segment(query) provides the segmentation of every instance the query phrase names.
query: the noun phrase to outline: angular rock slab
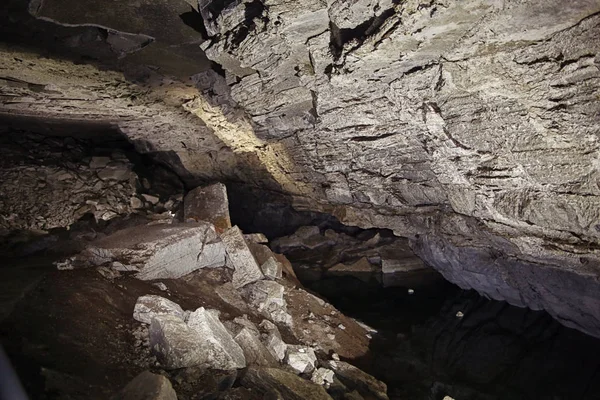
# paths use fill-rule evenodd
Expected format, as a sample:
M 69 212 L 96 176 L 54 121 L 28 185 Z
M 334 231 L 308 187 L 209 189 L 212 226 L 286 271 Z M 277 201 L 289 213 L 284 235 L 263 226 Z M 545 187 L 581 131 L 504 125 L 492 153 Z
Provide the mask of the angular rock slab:
M 310 373 L 314 371 L 317 359 L 313 349 L 309 347 L 305 346 L 297 345 L 288 345 L 287 352 L 286 362 L 295 372 L 299 374 L 306 373 Z
M 267 399 L 267 395 L 274 396 L 280 395 L 272 398 L 282 398 L 288 400 L 332 400 L 323 387 L 301 378 L 289 372 L 274 368 L 270 368 L 250 367 L 244 376 L 241 380 L 241 384 L 245 387 L 258 390 L 264 394 Z
M 173 279 L 181 277 L 201 268 L 209 268 L 225 266 L 225 247 L 220 241 L 212 225 L 208 223 L 187 224 L 138 226 L 123 230 L 95 242 L 81 253 L 74 257 L 74 265 L 101 265 L 117 261 L 139 272 L 136 277 L 143 280 L 162 279 Z
M 206 357 L 206 364 L 211 368 L 225 370 L 230 370 L 246 367 L 246 360 L 242 349 L 223 325 L 215 313 L 201 307 L 189 315 L 187 325 L 193 330 L 199 334 L 202 339 L 200 343 L 202 350 Z
M 241 231 L 236 225 L 220 235 L 224 244 L 229 260 L 234 268 L 234 272 L 232 282 L 236 289 L 241 288 L 248 284 L 265 278 L 260 268 L 249 249 Z
M 223 232 L 232 227 L 229 212 L 229 204 L 225 185 L 221 183 L 217 183 L 209 186 L 202 187 L 198 187 L 188 192 L 184 199 L 184 220 L 187 221 L 190 219 L 197 221 L 206 221 L 212 223 L 219 233 Z
M 146 295 L 138 298 L 134 307 L 133 318 L 138 321 L 143 323 L 150 324 L 153 318 L 159 315 L 173 315 L 183 320 L 185 319 L 185 313 L 181 307 L 177 303 L 157 295 Z
M 348 363 L 341 361 L 328 361 L 326 367 L 334 371 L 337 378 L 347 387 L 351 390 L 356 390 L 362 395 L 371 398 L 381 400 L 389 400 L 387 393 L 387 385 L 370 375 L 356 367 Z
M 269 367 L 269 366 L 273 367 L 279 365 L 276 359 L 260 340 L 259 336 L 249 328 L 244 327 L 234 338 L 242 349 L 248 365 L 255 365 Z
M 177 400 L 177 396 L 168 378 L 158 374 L 154 374 L 148 371 L 144 371 L 137 376 L 122 389 L 112 400 Z
M 242 291 L 242 296 L 252 305 L 257 308 L 260 313 L 274 322 L 281 323 L 292 326 L 292 317 L 287 311 L 287 304 L 284 298 L 285 287 L 275 281 L 261 280 L 245 286 Z
M 282 265 L 271 256 L 268 260 L 261 265 L 261 269 L 265 277 L 272 280 L 278 279 L 282 279 Z
M 172 315 L 158 315 L 152 319 L 149 330 L 150 340 L 150 347 L 164 369 L 173 369 L 184 368 L 204 364 L 207 360 L 207 355 L 205 349 L 200 345 L 204 339 L 199 332 L 189 327 L 182 319 Z

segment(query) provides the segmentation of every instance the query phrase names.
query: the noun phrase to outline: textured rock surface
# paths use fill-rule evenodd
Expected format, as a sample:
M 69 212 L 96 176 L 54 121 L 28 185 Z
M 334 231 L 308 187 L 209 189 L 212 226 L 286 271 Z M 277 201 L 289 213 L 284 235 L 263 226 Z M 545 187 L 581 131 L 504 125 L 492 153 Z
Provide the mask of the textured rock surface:
M 172 315 L 158 315 L 153 318 L 149 329 L 150 339 L 150 345 L 161 364 L 166 369 L 175 369 L 204 364 L 207 359 L 206 351 L 200 345 L 203 339 L 199 332 L 191 328 L 179 317 Z
M 225 265 L 225 248 L 218 238 L 213 226 L 208 223 L 139 226 L 123 230 L 95 242 L 81 253 L 74 257 L 73 264 L 96 265 L 110 264 L 117 261 L 140 273 L 135 276 L 144 280 L 172 278 L 178 278 L 201 268 L 221 267 Z
M 240 288 L 248 284 L 261 279 L 264 277 L 259 266 L 250 251 L 242 234 L 240 229 L 236 226 L 224 232 L 221 236 L 227 252 L 228 257 L 234 268 L 233 278 L 232 282 L 235 288 Z
M 258 17 L 244 22 L 247 30 L 241 31 L 235 19 L 215 19 L 218 35 L 205 45 L 208 57 L 222 64 L 230 76 L 232 98 L 250 114 L 260 138 L 285 142 L 296 165 L 306 171 L 305 177 L 321 186 L 316 191 L 343 221 L 362 226 L 388 227 L 404 237 L 428 233 L 429 238 L 416 244 L 417 251 L 450 279 L 486 294 L 497 296 L 496 284 L 503 286 L 504 298 L 516 304 L 544 308 L 565 323 L 600 336 L 598 302 L 600 192 L 598 162 L 598 122 L 600 74 L 598 67 L 600 5 L 594 1 L 483 2 L 478 0 L 417 2 L 323 2 L 309 0 L 301 2 L 264 1 L 252 9 Z M 537 293 L 521 276 L 511 280 L 496 263 L 488 263 L 494 256 L 548 271 L 544 285 L 570 287 L 582 280 L 597 289 L 570 296 Z M 428 242 L 449 243 L 460 252 L 480 253 L 469 261 L 478 272 L 461 278 L 455 265 L 426 255 L 443 248 L 426 249 Z M 239 2 L 238 9 L 250 6 Z M 485 235 L 488 243 L 477 239 Z
M 177 396 L 168 378 L 161 375 L 154 374 L 148 371 L 144 371 L 132 380 L 113 400 L 177 400 Z
M 138 321 L 143 323 L 150 324 L 153 318 L 158 315 L 173 315 L 185 320 L 185 315 L 183 310 L 177 303 L 162 297 L 155 295 L 146 295 L 138 298 L 134 307 L 133 318 Z
M 278 396 L 274 398 L 281 398 L 293 400 L 303 400 L 307 399 L 322 400 L 331 400 L 331 398 L 322 387 L 297 376 L 292 373 L 277 369 L 271 368 L 264 368 L 250 367 L 241 380 L 242 385 L 246 387 L 261 391 L 267 396 Z
M 211 368 L 224 370 L 228 370 L 242 368 L 246 367 L 246 362 L 243 351 L 240 347 L 234 340 L 213 310 L 208 310 L 200 308 L 190 314 L 187 323 L 190 328 L 197 332 L 202 339 L 199 343 L 206 358 L 206 365 Z
M 212 223 L 219 233 L 231 228 L 231 223 L 229 213 L 229 204 L 225 185 L 221 183 L 217 183 L 209 186 L 196 188 L 187 193 L 184 200 L 184 220 L 192 219 L 198 221 L 206 221 Z

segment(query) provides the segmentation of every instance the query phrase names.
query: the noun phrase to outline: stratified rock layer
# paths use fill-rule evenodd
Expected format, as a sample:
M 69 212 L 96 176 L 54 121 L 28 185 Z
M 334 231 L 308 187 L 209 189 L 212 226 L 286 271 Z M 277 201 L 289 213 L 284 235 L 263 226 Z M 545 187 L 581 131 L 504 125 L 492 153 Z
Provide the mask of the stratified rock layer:
M 567 325 L 600 337 L 599 239 L 600 199 L 598 156 L 600 70 L 597 65 L 600 46 L 600 3 L 593 1 L 507 1 L 503 2 L 465 1 L 385 1 L 323 2 L 315 0 L 296 2 L 273 0 L 234 4 L 210 20 L 212 40 L 204 44 L 208 57 L 224 66 L 233 99 L 249 113 L 260 139 L 285 143 L 296 166 L 304 171 L 303 177 L 315 187 L 315 195 L 345 222 L 366 227 L 385 227 L 412 238 L 417 253 L 457 284 L 515 304 L 545 309 Z

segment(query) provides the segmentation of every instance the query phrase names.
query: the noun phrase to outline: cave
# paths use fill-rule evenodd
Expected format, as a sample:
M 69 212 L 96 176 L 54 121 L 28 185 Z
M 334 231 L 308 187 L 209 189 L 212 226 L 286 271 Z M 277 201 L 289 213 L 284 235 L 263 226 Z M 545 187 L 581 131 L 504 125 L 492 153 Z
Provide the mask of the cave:
M 365 0 L 238 1 L 173 0 L 109 2 L 41 0 L 9 0 L 0 13 L 0 377 L 0 399 L 99 399 L 128 400 L 289 399 L 560 400 L 600 398 L 600 7 L 599 1 Z

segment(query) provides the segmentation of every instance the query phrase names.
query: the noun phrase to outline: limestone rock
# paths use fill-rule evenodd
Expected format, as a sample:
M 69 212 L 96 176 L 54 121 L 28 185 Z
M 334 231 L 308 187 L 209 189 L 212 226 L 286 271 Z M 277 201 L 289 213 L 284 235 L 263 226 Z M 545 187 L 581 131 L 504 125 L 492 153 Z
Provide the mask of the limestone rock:
M 211 368 L 225 370 L 243 368 L 246 366 L 246 362 L 243 351 L 240 347 L 234 340 L 231 335 L 215 314 L 201 307 L 189 315 L 187 322 L 188 326 L 198 334 L 202 339 L 200 345 L 206 357 L 206 365 Z
M 225 266 L 225 249 L 211 225 L 207 223 L 196 223 L 194 224 L 183 224 L 139 226 L 122 230 L 95 242 L 74 258 L 74 263 L 80 265 L 102 265 L 116 261 L 136 268 L 131 268 L 139 271 L 136 277 L 143 280 L 174 278 L 178 278 L 201 268 L 209 268 Z
M 188 192 L 184 199 L 184 220 L 192 219 L 198 221 L 206 221 L 212 223 L 219 233 L 223 232 L 232 227 L 229 214 L 229 204 L 225 185 L 221 183 L 217 183 L 209 186 L 202 187 L 198 187 Z
M 147 194 L 142 194 L 142 196 L 146 202 L 152 205 L 155 205 L 159 203 L 160 199 L 156 196 L 151 195 Z
M 368 282 L 373 278 L 375 270 L 374 266 L 370 263 L 366 257 L 362 257 L 357 261 L 349 265 L 340 263 L 332 267 L 327 270 L 327 275 L 336 276 L 352 276 L 363 281 Z
M 112 400 L 177 400 L 176 392 L 173 389 L 169 379 L 161 375 L 155 374 L 148 371 L 144 371 L 137 376 L 122 389 Z
M 281 338 L 277 333 L 272 332 L 266 335 L 268 336 L 264 339 L 264 343 L 267 349 L 271 354 L 274 358 L 281 362 L 284 360 L 287 350 L 287 345 Z
M 220 235 L 225 247 L 229 258 L 234 268 L 233 283 L 234 287 L 241 288 L 248 284 L 264 278 L 259 266 L 250 251 L 244 239 L 240 229 L 236 226 L 229 229 Z
M 314 370 L 311 379 L 311 381 L 319 385 L 324 385 L 326 386 L 334 382 L 334 373 L 332 370 L 324 368 L 318 368 Z
M 273 280 L 282 278 L 282 268 L 281 264 L 272 257 L 271 256 L 268 260 L 261 265 L 261 269 L 265 277 Z
M 328 361 L 326 366 L 330 369 L 333 370 L 337 378 L 347 387 L 351 390 L 356 390 L 362 395 L 366 397 L 382 400 L 388 400 L 387 391 L 387 385 L 356 367 L 348 363 L 341 361 Z
M 152 350 L 161 364 L 166 369 L 176 369 L 205 364 L 208 360 L 208 356 L 205 349 L 201 345 L 204 339 L 199 332 L 191 328 L 180 318 L 173 315 L 157 315 L 152 319 L 149 330 L 150 340 L 150 345 Z
M 251 234 L 243 234 L 244 238 L 246 241 L 260 244 L 267 244 L 269 241 L 265 235 L 261 233 L 253 233 Z
M 278 362 L 261 341 L 257 332 L 253 332 L 250 328 L 244 327 L 237 334 L 234 339 L 242 349 L 247 363 L 248 365 L 269 366 L 277 366 Z
M 259 312 L 274 322 L 282 323 L 291 327 L 292 321 L 292 317 L 287 311 L 287 304 L 284 298 L 285 287 L 275 281 L 261 280 L 245 286 L 243 289 L 243 295 L 251 305 L 257 308 Z
M 172 315 L 178 317 L 183 320 L 185 316 L 183 309 L 176 303 L 165 298 L 155 295 L 146 295 L 138 298 L 134 307 L 133 318 L 138 321 L 143 323 L 150 324 L 153 318 L 159 315 Z
M 333 400 L 322 387 L 288 372 L 274 368 L 268 368 L 250 367 L 241 380 L 241 384 L 246 387 L 262 392 L 265 396 L 269 395 L 288 400 L 304 400 L 308 399 L 315 400 Z
M 295 372 L 299 374 L 306 373 L 311 373 L 315 368 L 315 364 L 317 360 L 316 356 L 313 349 L 309 347 L 300 345 L 288 345 L 287 348 L 286 362 Z

